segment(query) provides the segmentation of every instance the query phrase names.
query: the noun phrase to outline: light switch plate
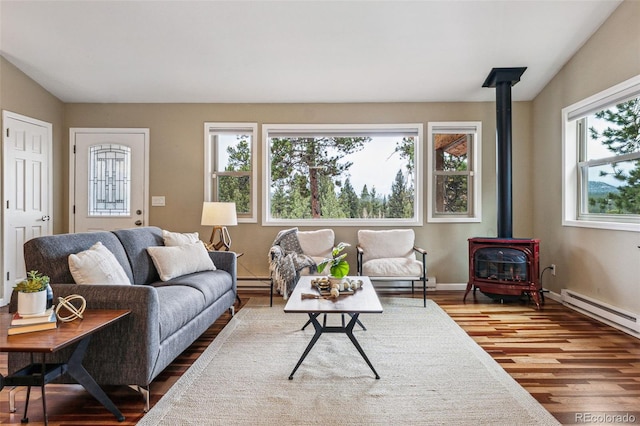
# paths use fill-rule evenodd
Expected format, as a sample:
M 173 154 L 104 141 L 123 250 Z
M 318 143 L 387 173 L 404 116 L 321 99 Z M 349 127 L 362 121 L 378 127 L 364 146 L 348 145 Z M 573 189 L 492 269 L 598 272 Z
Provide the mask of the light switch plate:
M 152 205 L 153 206 L 165 206 L 165 196 L 152 196 L 152 201 L 151 199 Z

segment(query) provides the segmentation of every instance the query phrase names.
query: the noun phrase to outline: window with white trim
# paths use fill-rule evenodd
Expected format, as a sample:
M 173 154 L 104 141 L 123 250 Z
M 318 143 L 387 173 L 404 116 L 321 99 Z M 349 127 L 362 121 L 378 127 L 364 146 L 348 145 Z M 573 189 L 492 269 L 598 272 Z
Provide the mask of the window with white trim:
M 356 224 L 371 226 L 416 226 L 422 224 L 422 169 L 421 152 L 422 124 L 308 125 L 264 124 L 262 130 L 264 159 L 263 172 L 263 225 L 293 225 L 352 226 Z
M 481 222 L 481 173 L 480 169 L 481 161 L 481 122 L 430 122 L 428 126 L 428 145 L 429 149 L 428 174 L 428 222 Z
M 563 110 L 564 144 L 563 225 L 640 231 L 640 76 L 639 76 L 564 109 Z
M 235 202 L 239 222 L 257 222 L 256 208 L 257 204 L 256 145 L 257 123 L 205 123 L 205 188 L 204 201 Z

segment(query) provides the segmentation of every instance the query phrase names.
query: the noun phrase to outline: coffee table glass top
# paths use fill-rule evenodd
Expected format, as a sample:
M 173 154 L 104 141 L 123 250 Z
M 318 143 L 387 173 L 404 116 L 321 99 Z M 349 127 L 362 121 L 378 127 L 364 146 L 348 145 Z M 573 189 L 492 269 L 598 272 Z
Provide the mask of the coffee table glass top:
M 362 288 L 357 290 L 352 294 L 348 294 L 340 295 L 337 300 L 333 299 L 302 299 L 301 295 L 304 293 L 313 294 L 319 294 L 317 290 L 311 285 L 311 280 L 319 277 L 316 276 L 302 276 L 290 296 L 284 309 L 284 313 L 382 313 L 383 309 L 379 299 L 369 278 L 365 276 L 354 276 L 346 278 L 362 280 Z

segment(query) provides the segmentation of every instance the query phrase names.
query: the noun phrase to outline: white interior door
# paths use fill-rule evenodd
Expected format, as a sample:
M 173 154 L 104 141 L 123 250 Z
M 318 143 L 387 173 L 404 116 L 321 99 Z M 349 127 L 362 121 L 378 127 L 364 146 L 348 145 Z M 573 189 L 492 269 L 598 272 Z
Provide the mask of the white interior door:
M 70 133 L 71 170 L 70 183 L 70 232 L 81 232 L 123 229 L 146 225 L 148 221 L 148 151 L 149 129 L 91 129 L 71 128 Z
M 52 144 L 52 124 L 3 110 L 3 279 L 3 294 L 0 300 L 0 305 L 8 305 L 14 284 L 23 280 L 26 276 L 23 247 L 24 242 L 32 238 L 52 234 L 52 164 L 51 160 Z

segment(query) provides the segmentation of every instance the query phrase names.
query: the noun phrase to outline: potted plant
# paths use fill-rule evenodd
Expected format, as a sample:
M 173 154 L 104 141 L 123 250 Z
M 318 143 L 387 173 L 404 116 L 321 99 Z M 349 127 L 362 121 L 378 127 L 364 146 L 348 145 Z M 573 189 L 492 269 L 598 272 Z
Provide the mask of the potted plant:
M 350 268 L 348 263 L 345 259 L 348 253 L 342 253 L 344 249 L 351 245 L 347 243 L 341 242 L 332 249 L 331 256 L 333 257 L 323 259 L 317 266 L 317 271 L 323 271 L 327 265 L 330 265 L 330 279 L 333 278 L 341 280 L 348 274 Z
M 21 315 L 31 315 L 43 313 L 48 307 L 49 277 L 32 270 L 27 273 L 27 278 L 22 281 L 15 286 L 14 290 L 18 292 L 17 312 Z

